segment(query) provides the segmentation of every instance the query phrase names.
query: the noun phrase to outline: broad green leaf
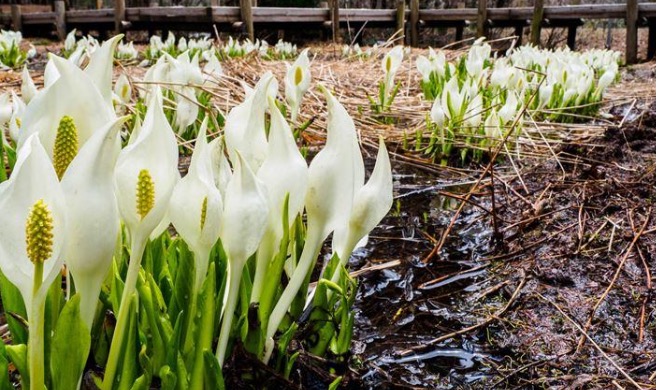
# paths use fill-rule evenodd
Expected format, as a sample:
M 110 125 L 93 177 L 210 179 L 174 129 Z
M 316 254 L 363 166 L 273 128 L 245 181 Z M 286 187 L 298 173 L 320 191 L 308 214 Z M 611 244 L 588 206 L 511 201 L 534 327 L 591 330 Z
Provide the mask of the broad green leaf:
M 0 291 L 3 307 L 5 314 L 13 313 L 23 318 L 27 318 L 26 310 L 20 292 L 4 275 L 0 270 Z M 27 344 L 27 327 L 23 325 L 20 321 L 10 315 L 5 315 L 12 338 L 13 344 Z
M 204 377 L 205 389 L 209 389 L 224 390 L 225 386 L 221 368 L 218 363 L 217 359 L 211 351 L 204 351 L 203 357 L 205 364 Z
M 50 364 L 52 376 L 52 386 L 54 390 L 62 390 L 75 389 L 83 373 L 89 352 L 91 341 L 89 331 L 86 326 L 80 315 L 80 297 L 77 293 L 66 303 L 59 316 L 52 340 L 52 346 Z
M 21 377 L 21 383 L 23 389 L 29 389 L 29 376 L 28 372 L 27 351 L 27 344 L 17 344 L 15 345 L 7 345 L 5 349 L 10 361 L 14 364 Z

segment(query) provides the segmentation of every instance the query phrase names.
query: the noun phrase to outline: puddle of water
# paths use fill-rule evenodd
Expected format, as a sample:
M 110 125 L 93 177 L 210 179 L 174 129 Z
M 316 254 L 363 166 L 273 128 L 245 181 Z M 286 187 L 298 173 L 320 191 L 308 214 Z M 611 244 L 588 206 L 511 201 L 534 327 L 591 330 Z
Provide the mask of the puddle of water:
M 432 250 L 435 243 L 427 239 L 426 234 L 438 240 L 460 204 L 458 199 L 438 194 L 447 185 L 418 172 L 399 172 L 395 179 L 395 194 L 400 207 L 383 221 L 382 226 L 371 234 L 377 239 L 368 247 L 370 255 L 352 262 L 352 270 L 367 263 L 385 262 L 393 258 L 401 260 L 401 265 L 361 276 L 355 308 L 357 314 L 353 351 L 363 363 L 361 374 L 362 386 L 369 388 L 389 388 L 399 386 L 415 386 L 427 388 L 451 388 L 467 386 L 480 386 L 492 375 L 489 363 L 499 359 L 498 351 L 486 351 L 486 342 L 475 335 L 466 336 L 430 346 L 411 355 L 401 357 L 400 352 L 411 347 L 425 345 L 427 341 L 473 324 L 480 320 L 479 301 L 470 297 L 490 286 L 487 281 L 488 265 L 476 261 L 490 251 L 492 233 L 489 219 L 481 209 L 467 205 L 457 220 L 449 240 L 440 252 L 426 264 L 421 261 Z M 449 192 L 467 191 L 469 186 L 458 183 L 448 188 Z

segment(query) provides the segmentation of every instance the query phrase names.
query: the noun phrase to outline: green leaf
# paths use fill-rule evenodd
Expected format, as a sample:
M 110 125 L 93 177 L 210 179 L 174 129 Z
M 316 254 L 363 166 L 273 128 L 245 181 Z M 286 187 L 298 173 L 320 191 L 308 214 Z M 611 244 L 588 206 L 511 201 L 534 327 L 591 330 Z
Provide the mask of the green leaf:
M 343 377 L 341 376 L 339 376 L 329 385 L 328 390 L 335 390 L 338 388 L 342 381 Z
M 29 389 L 29 379 L 27 357 L 27 346 L 24 344 L 19 344 L 17 345 L 7 345 L 5 349 L 10 361 L 14 364 L 21 377 L 21 384 L 23 389 Z
M 54 390 L 60 389 L 65 390 L 76 388 L 80 378 L 81 378 L 89 352 L 91 341 L 89 331 L 81 317 L 80 312 L 80 298 L 79 294 L 75 294 L 65 305 L 60 314 L 54 333 L 52 340 L 52 356 L 57 358 L 50 359 L 50 364 L 52 376 L 52 385 Z
M 21 294 L 17 287 L 12 284 L 4 275 L 0 270 L 0 293 L 5 314 L 13 313 L 22 318 L 27 318 L 26 310 L 23 301 Z M 22 324 L 18 319 L 11 315 L 6 315 L 7 322 L 12 338 L 13 344 L 27 344 L 27 327 Z
M 216 286 L 215 263 L 211 263 L 205 280 L 202 286 L 198 301 L 197 317 L 195 319 L 197 323 L 196 330 L 197 328 L 196 340 L 194 354 L 194 363 L 192 367 L 190 386 L 191 389 L 203 389 L 204 375 L 204 353 L 212 350 L 212 344 L 214 333 Z M 204 387 L 207 388 L 215 388 L 213 387 Z
M 9 358 L 8 358 L 4 342 L 0 342 L 0 389 L 9 389 L 13 388 L 9 379 Z
M 217 359 L 211 351 L 204 351 L 203 355 L 205 368 L 204 373 L 204 377 L 205 389 L 225 390 L 225 386 L 221 368 L 218 363 Z
M 176 386 L 177 378 L 175 374 L 168 365 L 164 365 L 160 370 L 158 375 L 161 381 L 161 390 L 175 390 Z
M 137 373 L 138 364 L 137 360 L 138 338 L 138 324 L 137 301 L 137 297 L 136 293 L 133 293 L 128 302 L 129 306 L 129 317 L 128 324 L 126 328 L 127 336 L 125 343 L 121 348 L 124 357 L 119 370 L 120 375 L 118 377 L 119 383 L 117 388 L 120 390 L 126 390 L 131 388 L 137 377 L 138 371 Z

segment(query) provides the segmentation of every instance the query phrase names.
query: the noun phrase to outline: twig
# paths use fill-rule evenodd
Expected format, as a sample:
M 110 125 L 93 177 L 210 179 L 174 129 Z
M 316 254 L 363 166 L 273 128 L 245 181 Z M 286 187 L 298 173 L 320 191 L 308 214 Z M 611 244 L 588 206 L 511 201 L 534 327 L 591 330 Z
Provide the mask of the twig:
M 545 297 L 541 293 L 536 293 L 539 297 L 550 304 L 561 313 L 564 317 L 566 319 L 588 340 L 589 340 L 598 352 L 618 370 L 621 375 L 631 383 L 638 389 L 642 390 L 642 387 L 623 370 L 614 360 L 610 358 L 594 340 L 587 334 L 585 330 L 570 317 L 555 303 Z
M 482 322 L 459 330 L 425 342 L 421 345 L 416 346 L 400 352 L 400 356 L 405 356 L 429 345 L 438 343 L 472 331 L 488 325 L 497 319 L 507 311 L 514 302 L 520 292 L 526 281 L 526 277 L 523 278 L 505 306 L 490 316 Z
M 596 312 L 615 284 L 622 270 L 624 265 L 638 240 L 642 235 L 643 232 L 651 219 L 652 211 L 652 206 L 648 212 L 645 220 L 638 233 L 636 233 L 632 241 L 626 249 L 613 277 L 607 288 L 597 301 L 590 315 L 584 328 L 586 331 L 590 327 L 594 318 Z M 581 348 L 585 340 L 583 335 L 578 344 L 577 351 Z

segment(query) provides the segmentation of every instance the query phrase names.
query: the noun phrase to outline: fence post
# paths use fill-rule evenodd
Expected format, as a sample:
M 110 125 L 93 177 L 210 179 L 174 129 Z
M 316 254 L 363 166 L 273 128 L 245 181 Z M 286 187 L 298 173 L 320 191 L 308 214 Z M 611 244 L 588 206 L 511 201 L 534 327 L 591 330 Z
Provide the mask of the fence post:
M 65 2 L 62 0 L 54 0 L 55 20 L 55 24 L 57 35 L 60 40 L 64 40 L 66 36 L 65 8 Z
M 487 0 L 478 0 L 477 24 L 477 37 L 486 37 L 487 10 Z
M 655 19 L 648 19 L 649 36 L 648 39 L 647 60 L 650 60 L 655 58 L 655 48 L 656 44 L 655 27 Z
M 123 22 L 125 19 L 125 0 L 115 0 L 115 7 L 114 11 L 115 15 L 115 31 L 117 34 L 122 32 L 123 30 Z
M 541 26 L 543 19 L 544 4 L 544 0 L 534 0 L 534 8 L 532 20 L 531 25 L 531 35 L 530 40 L 531 44 L 537 47 L 540 47 L 541 30 Z
M 337 44 L 341 42 L 340 35 L 340 27 L 339 4 L 339 0 L 329 0 L 330 15 L 332 35 L 332 39 L 333 43 Z
M 633 64 L 637 62 L 637 30 L 638 8 L 638 0 L 627 0 L 626 4 L 626 64 Z
M 410 0 L 410 23 L 411 45 L 413 47 L 417 47 L 419 40 L 419 0 Z
M 241 19 L 246 25 L 247 33 L 250 40 L 254 42 L 254 30 L 252 9 L 252 5 L 251 0 L 240 0 Z
M 21 5 L 19 4 L 12 4 L 11 7 L 11 11 L 12 27 L 14 31 L 21 31 L 22 29 L 22 18 Z
M 401 36 L 405 36 L 405 1 L 403 0 L 397 0 L 396 24 L 396 31 L 398 34 L 401 29 Z

